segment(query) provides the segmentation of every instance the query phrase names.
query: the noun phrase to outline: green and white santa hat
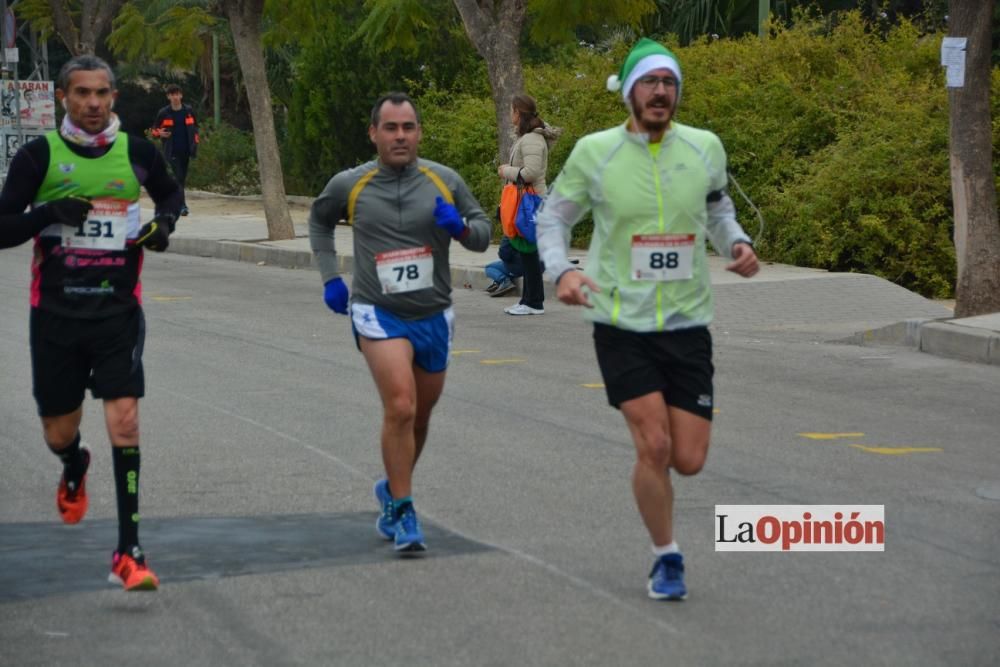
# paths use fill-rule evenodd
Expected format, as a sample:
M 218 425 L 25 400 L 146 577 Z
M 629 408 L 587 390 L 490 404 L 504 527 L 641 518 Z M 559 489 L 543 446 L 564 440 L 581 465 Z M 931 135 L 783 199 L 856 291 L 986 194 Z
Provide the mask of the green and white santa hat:
M 628 104 L 630 91 L 638 79 L 654 70 L 665 68 L 670 70 L 675 76 L 677 80 L 679 101 L 682 77 L 679 62 L 674 54 L 661 44 L 648 38 L 642 38 L 633 47 L 625 59 L 619 74 L 609 76 L 607 80 L 607 87 L 609 91 L 614 92 L 621 90 L 624 101 Z

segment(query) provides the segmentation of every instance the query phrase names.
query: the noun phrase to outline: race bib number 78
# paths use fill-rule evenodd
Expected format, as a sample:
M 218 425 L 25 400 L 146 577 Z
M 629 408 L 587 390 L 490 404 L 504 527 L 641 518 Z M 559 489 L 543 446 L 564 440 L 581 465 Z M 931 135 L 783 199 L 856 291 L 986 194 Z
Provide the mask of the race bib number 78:
M 389 251 L 376 254 L 375 258 L 378 277 L 384 294 L 397 294 L 433 287 L 433 255 L 430 246 L 424 246 L 419 248 L 412 248 Z

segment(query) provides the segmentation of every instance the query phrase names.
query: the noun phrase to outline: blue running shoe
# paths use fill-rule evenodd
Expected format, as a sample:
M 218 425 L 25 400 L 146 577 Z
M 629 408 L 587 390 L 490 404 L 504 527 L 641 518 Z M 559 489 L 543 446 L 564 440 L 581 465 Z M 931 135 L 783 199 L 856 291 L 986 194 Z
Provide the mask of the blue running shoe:
M 392 497 L 389 490 L 389 484 L 387 479 L 380 479 L 375 484 L 373 490 L 375 498 L 379 504 L 381 512 L 376 522 L 376 528 L 379 535 L 386 540 L 393 540 L 395 535 L 395 521 L 393 515 Z
M 650 598 L 661 600 L 685 600 L 687 593 L 683 578 L 684 568 L 682 555 L 678 553 L 670 553 L 662 556 L 656 561 L 650 574 L 647 589 Z
M 421 552 L 426 550 L 423 533 L 415 511 L 411 503 L 406 503 L 400 508 L 395 526 L 394 542 L 396 551 L 402 553 Z

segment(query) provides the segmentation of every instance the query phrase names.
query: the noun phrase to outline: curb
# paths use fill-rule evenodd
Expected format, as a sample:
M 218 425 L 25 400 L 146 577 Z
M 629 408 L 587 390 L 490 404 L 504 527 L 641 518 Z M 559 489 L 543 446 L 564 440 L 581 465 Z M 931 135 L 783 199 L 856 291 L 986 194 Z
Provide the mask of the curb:
M 925 324 L 938 321 L 929 319 L 911 318 L 884 327 L 857 332 L 843 341 L 850 344 L 863 345 L 881 344 L 898 345 L 916 348 L 920 348 L 921 334 L 921 329 Z
M 222 259 L 277 266 L 285 268 L 314 268 L 312 252 L 308 251 L 300 251 L 246 242 L 195 238 L 171 237 L 168 252 L 185 255 Z M 353 265 L 352 257 L 338 255 L 338 270 L 349 273 Z
M 244 201 L 263 202 L 263 195 L 232 195 L 207 191 L 185 189 L 185 197 L 193 199 L 226 199 Z M 316 197 L 297 195 L 285 195 L 286 201 L 290 205 L 310 208 Z
M 939 321 L 926 324 L 920 328 L 919 350 L 939 356 L 1000 366 L 1000 334 L 984 330 Z
M 199 238 L 172 237 L 167 252 L 176 254 L 229 260 L 292 269 L 316 269 L 312 252 L 289 249 L 249 242 L 207 239 Z M 484 290 L 491 282 L 481 266 L 474 267 L 456 266 L 452 265 L 451 270 L 452 289 L 466 288 Z M 353 256 L 337 254 L 339 273 L 353 273 Z M 546 285 L 547 294 L 550 288 Z
M 931 355 L 971 362 L 1000 366 L 1000 334 L 986 330 L 954 324 L 945 319 L 918 319 L 909 319 L 883 327 L 859 332 L 843 340 L 844 343 L 859 345 L 890 345 L 905 346 Z

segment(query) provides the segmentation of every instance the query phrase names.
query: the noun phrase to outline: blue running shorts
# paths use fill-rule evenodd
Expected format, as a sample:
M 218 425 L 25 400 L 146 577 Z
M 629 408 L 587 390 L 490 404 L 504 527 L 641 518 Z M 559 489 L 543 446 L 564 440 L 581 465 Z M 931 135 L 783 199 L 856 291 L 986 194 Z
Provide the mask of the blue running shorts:
M 356 304 L 351 305 L 352 328 L 360 350 L 359 336 L 375 340 L 397 338 L 405 338 L 409 340 L 414 350 L 414 363 L 423 370 L 433 373 L 444 372 L 447 368 L 454 332 L 454 312 L 452 307 L 427 318 L 408 320 L 401 319 L 385 309 L 369 304 Z

